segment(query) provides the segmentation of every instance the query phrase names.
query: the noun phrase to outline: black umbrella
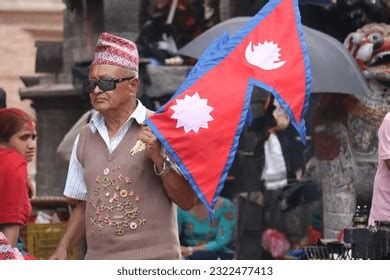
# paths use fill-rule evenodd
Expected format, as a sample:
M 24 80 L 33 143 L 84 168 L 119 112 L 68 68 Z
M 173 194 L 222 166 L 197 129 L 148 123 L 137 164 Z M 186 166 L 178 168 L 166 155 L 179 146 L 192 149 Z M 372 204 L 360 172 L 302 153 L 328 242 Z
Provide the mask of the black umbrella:
M 337 93 L 350 94 L 362 97 L 368 97 L 370 90 L 362 73 L 355 60 L 340 42 L 325 33 L 303 26 L 304 37 L 308 48 L 312 75 L 312 84 L 311 89 L 312 93 Z M 214 39 L 218 37 L 225 31 L 232 35 L 247 23 L 250 17 L 237 17 L 225 21 L 213 27 L 206 31 L 179 50 L 180 54 L 191 57 L 198 58 Z

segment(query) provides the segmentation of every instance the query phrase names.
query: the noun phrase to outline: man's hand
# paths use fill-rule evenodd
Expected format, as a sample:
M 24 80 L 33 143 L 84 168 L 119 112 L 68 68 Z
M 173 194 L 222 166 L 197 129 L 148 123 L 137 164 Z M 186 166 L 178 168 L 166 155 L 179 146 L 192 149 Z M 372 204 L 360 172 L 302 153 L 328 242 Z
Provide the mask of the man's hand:
M 59 246 L 54 253 L 50 256 L 49 260 L 67 260 L 68 255 L 67 252 L 66 248 Z
M 71 214 L 69 221 L 68 221 L 66 230 L 58 245 L 56 250 L 53 254 L 49 259 L 52 260 L 66 260 L 68 255 L 68 251 L 77 245 L 82 238 L 85 237 L 85 214 L 86 202 L 78 199 L 75 207 Z
M 161 145 L 156 136 L 152 133 L 151 129 L 147 126 L 143 126 L 139 135 L 138 138 L 140 140 L 146 144 L 146 148 L 147 156 L 155 163 L 162 161 L 162 157 L 160 153 L 161 151 Z
M 171 170 L 165 175 L 161 177 L 164 185 L 165 190 L 169 198 L 183 210 L 187 210 L 191 209 L 194 205 L 196 196 L 192 189 L 184 178 L 184 177 L 175 172 L 176 171 Z M 146 144 L 146 149 L 147 155 L 154 163 L 161 172 L 164 160 L 161 154 L 161 145 L 156 136 L 152 132 L 150 128 L 146 126 L 143 126 L 139 135 L 137 138 Z

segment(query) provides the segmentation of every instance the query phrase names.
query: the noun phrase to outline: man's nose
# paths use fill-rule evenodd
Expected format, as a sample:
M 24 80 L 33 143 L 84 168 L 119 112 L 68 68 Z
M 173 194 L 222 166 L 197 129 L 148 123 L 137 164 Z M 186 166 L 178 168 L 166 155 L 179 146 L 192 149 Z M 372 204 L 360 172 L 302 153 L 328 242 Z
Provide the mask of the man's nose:
M 95 87 L 94 86 L 93 94 L 103 93 L 102 92 L 102 91 L 99 87 L 97 83 Z

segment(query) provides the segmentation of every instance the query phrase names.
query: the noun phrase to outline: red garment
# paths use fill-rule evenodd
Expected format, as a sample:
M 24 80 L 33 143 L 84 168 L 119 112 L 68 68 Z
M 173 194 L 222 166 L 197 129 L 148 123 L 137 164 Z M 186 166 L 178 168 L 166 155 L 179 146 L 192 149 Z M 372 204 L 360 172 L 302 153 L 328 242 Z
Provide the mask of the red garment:
M 0 149 L 0 224 L 11 223 L 15 224 L 26 225 L 31 211 L 31 204 L 28 196 L 27 163 L 23 156 L 14 150 L 12 149 Z
M 308 246 L 313 246 L 317 244 L 320 240 L 322 236 L 321 232 L 317 230 L 311 225 L 310 225 L 308 229 L 308 244 L 305 245 Z
M 38 258 L 34 256 L 27 254 L 25 255 L 24 256 L 24 260 L 38 260 Z

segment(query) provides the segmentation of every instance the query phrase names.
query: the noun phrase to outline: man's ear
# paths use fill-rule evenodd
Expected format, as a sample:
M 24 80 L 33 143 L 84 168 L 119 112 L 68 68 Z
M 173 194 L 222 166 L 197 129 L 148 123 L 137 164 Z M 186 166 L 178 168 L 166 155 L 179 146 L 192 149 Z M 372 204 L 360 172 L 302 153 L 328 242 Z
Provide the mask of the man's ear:
M 139 88 L 139 79 L 137 78 L 135 79 L 134 79 L 127 81 L 129 82 L 128 86 L 129 85 L 131 91 L 135 93 L 137 93 Z

